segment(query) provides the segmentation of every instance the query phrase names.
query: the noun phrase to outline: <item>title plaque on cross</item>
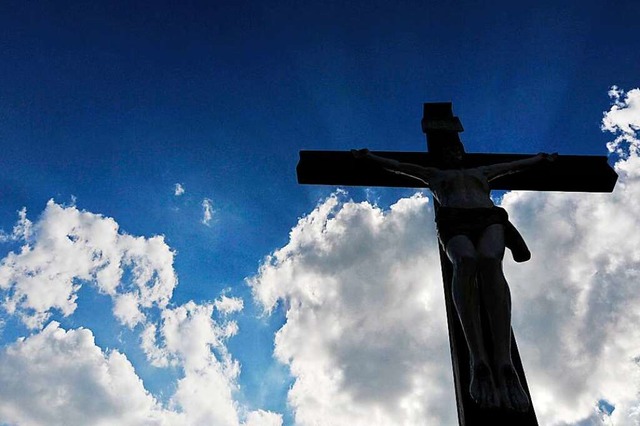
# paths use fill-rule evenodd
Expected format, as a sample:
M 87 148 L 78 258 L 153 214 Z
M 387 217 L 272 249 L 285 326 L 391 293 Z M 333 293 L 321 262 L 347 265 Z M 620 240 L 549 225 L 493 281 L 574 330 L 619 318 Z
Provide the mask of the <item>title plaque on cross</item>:
M 453 115 L 451 103 L 426 103 L 421 126 L 427 138 L 427 152 L 371 152 L 366 149 L 346 151 L 301 151 L 297 171 L 299 183 L 350 186 L 425 187 L 433 192 L 440 252 L 459 424 L 465 426 L 491 424 L 538 425 L 517 346 L 510 324 L 511 312 L 510 293 L 501 269 L 505 247 L 511 250 L 515 261 L 527 261 L 530 254 L 522 237 L 508 219 L 507 212 L 493 205 L 489 195 L 490 190 L 534 190 L 579 192 L 611 192 L 618 177 L 604 156 L 494 154 L 466 153 L 458 135 L 463 129 L 460 120 Z

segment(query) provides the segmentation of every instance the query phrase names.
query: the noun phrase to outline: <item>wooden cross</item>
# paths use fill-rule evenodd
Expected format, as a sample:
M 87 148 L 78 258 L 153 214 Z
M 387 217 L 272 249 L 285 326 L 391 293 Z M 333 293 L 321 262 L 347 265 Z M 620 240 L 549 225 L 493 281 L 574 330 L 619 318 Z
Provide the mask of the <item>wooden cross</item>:
M 607 156 L 584 156 L 562 155 L 556 161 L 514 174 L 504 176 L 491 182 L 491 190 L 525 190 L 583 192 L 612 192 L 618 176 L 607 162 Z M 527 426 L 538 425 L 532 403 L 528 412 L 522 413 L 506 409 L 482 409 L 472 401 L 469 392 L 469 355 L 465 338 L 454 307 L 451 294 L 452 266 L 439 243 L 452 361 L 459 422 L 460 426 L 470 426 L 492 424 Z M 412 178 L 388 172 L 377 165 L 355 159 L 350 151 L 300 151 L 300 160 L 297 167 L 298 183 L 311 184 L 351 186 L 425 187 L 427 186 Z M 432 152 L 437 152 L 441 146 L 460 142 L 458 135 L 463 130 L 459 119 L 453 116 L 451 103 L 426 103 L 421 126 L 427 138 L 427 152 L 375 152 L 374 154 L 406 163 L 413 163 L 427 167 L 438 167 L 437 157 Z M 464 155 L 464 168 L 470 168 L 492 164 L 510 162 L 530 157 L 522 154 L 489 154 L 473 153 Z M 531 398 L 513 333 L 512 334 L 512 358 L 530 402 Z M 434 201 L 436 210 L 440 206 Z

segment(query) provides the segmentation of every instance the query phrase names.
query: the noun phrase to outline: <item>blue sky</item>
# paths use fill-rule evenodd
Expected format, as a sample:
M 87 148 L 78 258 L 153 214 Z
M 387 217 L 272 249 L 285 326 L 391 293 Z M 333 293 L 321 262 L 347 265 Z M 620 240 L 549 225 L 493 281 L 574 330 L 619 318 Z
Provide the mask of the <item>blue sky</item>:
M 0 405 L 0 422 L 11 424 L 246 424 L 314 424 L 324 418 L 335 424 L 424 424 L 452 424 L 455 414 L 446 349 L 437 267 L 429 201 L 411 189 L 347 188 L 298 186 L 294 173 L 299 149 L 420 151 L 426 148 L 420 125 L 423 102 L 451 101 L 466 130 L 462 135 L 467 151 L 606 155 L 606 143 L 623 136 L 623 155 L 612 154 L 626 192 L 608 198 L 554 194 L 508 194 L 502 202 L 527 230 L 526 239 L 545 253 L 557 248 L 557 235 L 578 234 L 604 248 L 601 256 L 570 257 L 580 242 L 569 236 L 559 255 L 566 278 L 561 294 L 586 305 L 566 308 L 574 317 L 551 313 L 562 298 L 540 282 L 546 293 L 521 288 L 521 300 L 539 308 L 513 316 L 526 365 L 529 354 L 534 405 L 545 424 L 600 424 L 615 418 L 618 424 L 630 424 L 637 399 L 638 382 L 625 383 L 634 367 L 614 364 L 640 355 L 630 327 L 634 304 L 600 282 L 633 284 L 639 266 L 630 237 L 622 254 L 617 236 L 633 235 L 636 167 L 638 61 L 637 18 L 640 7 L 634 2 L 493 2 L 309 2 L 6 2 L 0 4 L 0 135 L 1 146 L 0 249 L 1 388 L 13 396 Z M 585 349 L 589 361 L 574 367 L 589 384 L 571 380 L 550 385 L 542 364 L 564 371 L 571 348 L 548 360 L 533 342 L 546 331 L 567 345 L 600 323 L 607 332 Z M 417 283 L 391 291 L 381 279 L 356 268 L 395 246 L 389 270 L 411 269 L 399 278 Z M 360 326 L 371 319 L 356 301 L 373 297 L 370 305 L 392 313 L 412 294 L 424 309 L 404 306 L 380 328 Z M 368 364 L 373 369 L 395 360 L 411 369 L 384 377 L 390 393 L 380 392 L 371 372 L 348 367 Z M 66 390 L 57 407 L 27 383 Z M 410 324 L 416 332 L 383 344 L 379 337 Z M 624 348 L 615 360 L 603 356 L 624 329 Z M 69 358 L 84 366 L 87 376 L 62 373 Z M 104 388 L 91 372 L 107 368 L 114 386 Z M 564 219 L 540 223 L 531 216 L 546 209 Z M 24 366 L 46 362 L 49 356 L 61 373 Z M 95 387 L 96 408 L 81 401 L 90 385 Z M 585 226 L 585 216 L 613 225 Z M 323 250 L 330 246 L 337 256 L 313 256 Z M 610 111 L 608 129 L 602 132 L 603 114 Z M 25 380 L 14 380 L 17 369 L 24 369 Z M 616 373 L 594 368 L 607 362 Z M 131 392 L 131 401 L 117 400 L 121 393 Z M 420 348 L 411 357 L 405 345 Z M 610 218 L 623 210 L 631 216 Z

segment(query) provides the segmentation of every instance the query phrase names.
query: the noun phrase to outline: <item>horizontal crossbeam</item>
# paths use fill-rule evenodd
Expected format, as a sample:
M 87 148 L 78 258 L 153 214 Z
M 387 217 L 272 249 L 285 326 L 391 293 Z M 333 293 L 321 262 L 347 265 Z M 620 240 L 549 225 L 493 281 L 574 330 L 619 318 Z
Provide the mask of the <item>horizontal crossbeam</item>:
M 532 190 L 574 192 L 612 192 L 618 176 L 608 163 L 606 156 L 594 156 L 560 155 L 555 162 L 542 164 L 528 170 L 499 178 L 491 182 L 491 188 L 495 190 Z M 349 151 L 312 151 L 302 150 L 297 168 L 298 183 L 305 184 L 348 186 L 427 187 L 419 181 L 385 171 L 375 164 L 355 159 Z M 464 167 L 469 168 L 524 159 L 532 155 L 514 154 L 492 154 L 466 153 L 464 160 Z M 433 155 L 426 152 L 401 152 L 379 151 L 374 154 L 404 162 L 425 166 L 437 167 Z

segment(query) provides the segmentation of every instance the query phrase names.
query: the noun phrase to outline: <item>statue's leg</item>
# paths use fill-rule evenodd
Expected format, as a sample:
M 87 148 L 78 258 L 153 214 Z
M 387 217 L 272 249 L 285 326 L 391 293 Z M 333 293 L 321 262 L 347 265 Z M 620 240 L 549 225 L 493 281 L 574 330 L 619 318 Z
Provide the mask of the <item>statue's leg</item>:
M 494 383 L 482 333 L 482 328 L 480 312 L 480 297 L 476 279 L 477 273 L 477 252 L 472 242 L 465 235 L 458 235 L 449 240 L 446 247 L 446 252 L 453 265 L 452 298 L 461 323 L 470 354 L 471 368 L 470 374 L 471 378 L 469 390 L 472 398 L 482 407 L 497 407 L 499 402 Z
M 529 406 L 529 400 L 520 382 L 511 357 L 511 298 L 509 288 L 503 273 L 502 264 L 505 249 L 504 236 L 504 227 L 500 224 L 495 224 L 488 227 L 483 233 L 477 245 L 478 255 L 478 272 L 481 278 L 481 295 L 488 319 L 492 337 L 493 360 L 493 367 L 500 397 L 503 404 L 509 408 L 525 412 Z

